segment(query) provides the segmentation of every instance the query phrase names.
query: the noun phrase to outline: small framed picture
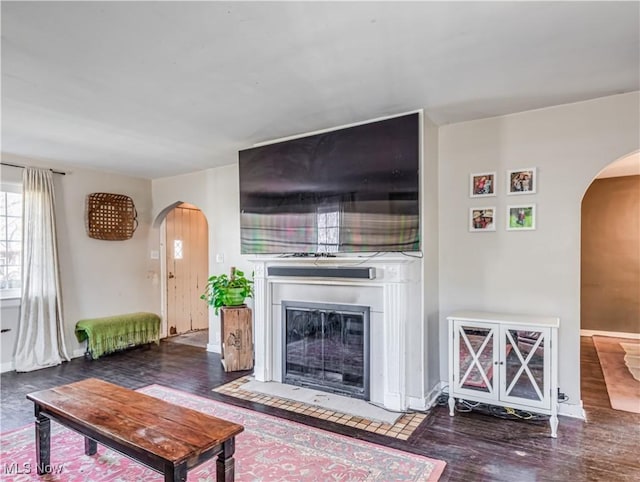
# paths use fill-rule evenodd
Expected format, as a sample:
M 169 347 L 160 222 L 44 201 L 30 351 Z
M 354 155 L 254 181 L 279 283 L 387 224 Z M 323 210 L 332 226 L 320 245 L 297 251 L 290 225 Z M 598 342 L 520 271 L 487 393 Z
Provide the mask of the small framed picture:
M 487 197 L 496 195 L 496 172 L 487 172 L 483 173 L 470 174 L 470 197 Z
M 474 232 L 484 232 L 495 231 L 495 217 L 496 207 L 476 207 L 474 208 L 470 208 L 469 213 L 469 231 Z
M 507 219 L 506 228 L 508 231 L 533 230 L 536 228 L 536 204 L 526 204 L 524 205 L 511 205 L 507 206 Z
M 537 179 L 536 168 L 526 168 L 524 169 L 511 170 L 507 171 L 507 194 L 511 195 L 518 194 L 531 194 L 536 193 L 536 183 Z

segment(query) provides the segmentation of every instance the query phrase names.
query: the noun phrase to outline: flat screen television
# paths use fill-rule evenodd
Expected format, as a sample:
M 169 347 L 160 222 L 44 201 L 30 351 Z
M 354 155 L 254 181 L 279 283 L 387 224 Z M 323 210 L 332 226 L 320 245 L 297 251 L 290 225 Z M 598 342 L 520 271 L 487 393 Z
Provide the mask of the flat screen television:
M 247 149 L 239 151 L 241 250 L 242 254 L 315 254 L 420 251 L 419 194 L 420 121 L 418 112 L 383 120 Z

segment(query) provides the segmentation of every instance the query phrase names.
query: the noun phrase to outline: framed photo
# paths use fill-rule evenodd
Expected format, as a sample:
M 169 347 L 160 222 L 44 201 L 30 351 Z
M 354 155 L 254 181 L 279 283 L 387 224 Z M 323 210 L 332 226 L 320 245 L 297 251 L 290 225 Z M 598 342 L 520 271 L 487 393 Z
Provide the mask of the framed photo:
M 470 175 L 470 197 L 487 197 L 496 195 L 496 172 L 486 172 L 484 173 L 476 173 Z
M 536 193 L 536 185 L 537 177 L 536 168 L 525 168 L 523 169 L 511 170 L 507 171 L 507 194 L 511 195 L 518 194 L 531 194 Z
M 469 213 L 469 231 L 474 232 L 484 232 L 495 231 L 495 217 L 496 207 L 476 207 L 474 208 L 470 208 Z
M 507 217 L 506 228 L 508 231 L 533 230 L 536 228 L 536 204 L 525 204 L 523 205 L 511 205 L 507 206 Z

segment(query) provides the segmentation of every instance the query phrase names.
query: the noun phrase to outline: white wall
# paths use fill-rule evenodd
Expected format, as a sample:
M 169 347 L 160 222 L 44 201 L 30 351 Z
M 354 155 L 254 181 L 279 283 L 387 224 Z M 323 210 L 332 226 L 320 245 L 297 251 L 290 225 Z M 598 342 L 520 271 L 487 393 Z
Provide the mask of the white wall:
M 533 111 L 440 127 L 439 137 L 440 273 L 439 281 L 440 299 L 441 378 L 446 381 L 446 317 L 454 310 L 463 308 L 531 314 L 552 315 L 561 317 L 559 349 L 559 388 L 570 397 L 569 404 L 578 404 L 580 399 L 579 333 L 580 327 L 580 226 L 582 197 L 592 180 L 606 165 L 639 148 L 639 115 L 640 95 L 636 92 Z M 532 201 L 537 204 L 537 227 L 535 231 L 505 232 L 506 205 Z M 505 196 L 506 169 L 538 167 L 537 193 L 532 195 Z M 470 207 L 497 205 L 497 232 L 468 233 L 468 211 Z M 469 199 L 469 173 L 498 171 L 497 197 Z
M 252 266 L 240 253 L 239 179 L 237 163 L 180 176 L 152 180 L 153 198 L 153 220 L 166 207 L 178 201 L 190 203 L 200 208 L 207 219 L 209 228 L 209 274 L 228 273 L 232 265 L 250 274 Z M 220 348 L 219 318 L 210 310 L 209 350 L 219 352 Z M 223 262 L 215 261 L 218 254 L 222 255 Z M 247 305 L 252 306 L 252 300 L 247 300 Z
M 569 395 L 571 404 L 579 404 L 580 214 L 582 196 L 593 179 L 606 165 L 639 148 L 639 93 L 631 93 L 584 102 L 436 128 L 425 116 L 424 134 L 423 211 L 424 291 L 422 300 L 426 327 L 423 332 L 426 349 L 423 355 L 424 391 L 428 392 L 439 379 L 447 380 L 446 317 L 454 310 L 462 308 L 560 316 L 560 389 Z M 201 208 L 209 221 L 210 255 L 210 273 L 223 273 L 233 265 L 250 272 L 251 264 L 239 252 L 239 194 L 237 161 L 229 165 L 196 173 L 153 181 L 153 217 L 175 201 L 189 202 Z M 528 232 L 505 232 L 505 205 L 523 202 L 536 202 L 538 210 L 537 230 Z M 505 170 L 523 167 L 538 167 L 538 193 L 534 195 L 505 196 Z M 497 205 L 497 231 L 492 233 L 468 233 L 468 208 L 483 205 Z M 498 171 L 498 197 L 471 199 L 468 194 L 470 172 Z M 210 348 L 219 348 L 219 321 L 211 314 Z M 224 254 L 224 263 L 216 263 L 216 253 Z
M 438 215 L 439 211 L 438 148 L 438 142 L 439 128 L 426 115 L 422 117 L 424 123 L 421 202 L 422 214 L 421 220 L 422 226 L 423 276 L 423 308 L 424 312 L 423 327 L 423 355 L 424 397 L 440 382 L 439 366 L 439 236 Z
M 62 164 L 22 158 L 2 153 L 2 161 L 24 165 L 32 165 L 66 171 L 66 176 L 54 175 L 54 184 L 56 192 L 56 214 L 61 280 L 63 295 L 63 315 L 65 323 L 65 338 L 69 353 L 78 355 L 85 348 L 75 339 L 74 330 L 76 322 L 81 319 L 112 315 L 138 311 L 149 311 L 159 313 L 159 287 L 153 283 L 153 273 L 159 271 L 158 261 L 150 259 L 149 253 L 150 249 L 157 249 L 157 234 L 151 227 L 151 181 L 84 169 L 67 168 Z M 93 192 L 106 192 L 129 195 L 133 200 L 138 213 L 139 226 L 132 239 L 124 241 L 105 241 L 88 238 L 85 227 L 85 208 L 86 196 Z M 12 361 L 18 322 L 18 309 L 2 304 L 2 328 L 11 328 L 11 332 L 2 335 L 2 364 L 3 370 Z M 1 177 L 21 179 L 23 169 L 3 167 Z

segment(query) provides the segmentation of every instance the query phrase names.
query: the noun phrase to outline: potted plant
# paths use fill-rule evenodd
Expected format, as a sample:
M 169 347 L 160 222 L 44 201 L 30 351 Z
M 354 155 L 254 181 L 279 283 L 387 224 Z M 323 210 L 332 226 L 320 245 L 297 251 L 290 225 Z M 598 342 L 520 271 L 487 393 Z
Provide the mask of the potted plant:
M 246 298 L 251 298 L 253 294 L 253 280 L 247 278 L 243 272 L 231 266 L 230 277 L 225 274 L 219 275 L 212 275 L 208 279 L 205 291 L 200 297 L 210 305 L 214 307 L 216 316 L 219 314 L 219 309 L 224 306 L 239 306 L 243 305 Z

